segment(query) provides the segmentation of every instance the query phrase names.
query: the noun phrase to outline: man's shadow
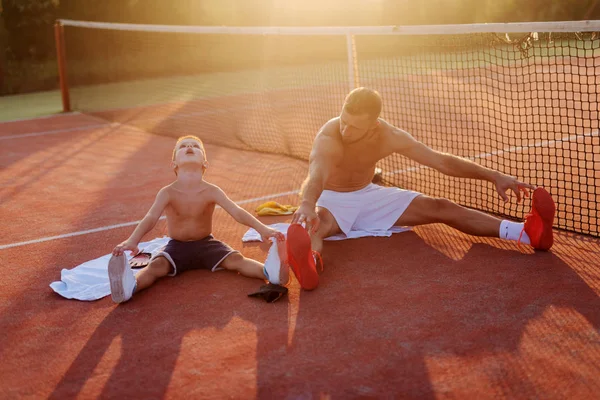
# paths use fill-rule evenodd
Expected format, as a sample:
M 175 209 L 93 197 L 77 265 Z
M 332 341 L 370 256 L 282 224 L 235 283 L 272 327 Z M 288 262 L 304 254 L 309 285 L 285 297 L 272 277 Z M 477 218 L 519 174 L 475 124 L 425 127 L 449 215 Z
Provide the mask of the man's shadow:
M 552 340 L 569 340 L 558 322 L 565 309 L 584 318 L 597 332 L 600 327 L 600 298 L 573 269 L 552 252 L 522 253 L 513 247 L 506 250 L 482 243 L 473 243 L 460 260 L 455 260 L 435 250 L 413 232 L 407 232 L 389 238 L 369 238 L 325 244 L 326 267 L 319 286 L 314 292 L 302 292 L 292 345 L 287 357 L 298 361 L 285 366 L 290 376 L 305 376 L 308 383 L 303 386 L 293 382 L 274 382 L 272 390 L 280 396 L 315 398 L 326 394 L 347 397 L 385 397 L 436 398 L 442 385 L 453 390 L 464 389 L 471 393 L 478 388 L 463 386 L 470 382 L 459 374 L 448 360 L 463 359 L 462 372 L 470 360 L 488 356 L 501 358 L 507 353 L 519 358 L 524 339 L 534 343 L 536 352 L 549 356 L 552 351 L 546 348 Z M 509 396 L 540 396 L 532 378 L 511 370 L 511 365 L 501 365 L 496 371 L 483 371 L 487 383 L 496 384 Z M 557 361 L 549 369 L 570 364 L 577 371 L 585 361 L 569 353 Z M 452 236 L 441 235 L 441 241 L 453 241 Z M 569 329 L 587 329 L 579 323 Z M 599 258 L 587 262 L 600 266 Z M 479 380 L 480 389 L 485 392 L 485 383 Z M 440 375 L 447 379 L 440 386 Z

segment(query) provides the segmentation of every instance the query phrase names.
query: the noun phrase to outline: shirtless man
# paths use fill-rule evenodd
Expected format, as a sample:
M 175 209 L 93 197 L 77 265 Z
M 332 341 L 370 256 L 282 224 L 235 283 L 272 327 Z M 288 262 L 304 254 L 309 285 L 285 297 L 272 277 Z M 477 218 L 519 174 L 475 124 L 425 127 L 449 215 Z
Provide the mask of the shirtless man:
M 502 238 L 528 244 L 537 249 L 548 250 L 553 244 L 552 228 L 555 211 L 554 201 L 545 190 L 520 181 L 514 177 L 481 166 L 469 160 L 434 150 L 413 138 L 410 134 L 379 118 L 382 106 L 381 96 L 375 91 L 367 88 L 357 88 L 347 95 L 340 116 L 332 119 L 323 126 L 314 141 L 309 161 L 309 174 L 303 186 L 301 203 L 292 220 L 293 224 L 304 224 L 310 234 L 311 251 L 321 252 L 323 239 L 342 232 L 346 234 L 351 230 L 386 230 L 394 226 L 414 226 L 433 223 L 443 223 L 470 235 Z M 433 198 L 413 191 L 392 187 L 383 187 L 371 183 L 377 162 L 394 153 L 402 155 L 449 176 L 485 180 L 493 183 L 501 198 L 508 202 L 507 190 L 513 191 L 518 201 L 528 194 L 528 189 L 535 189 L 532 198 L 532 212 L 523 223 L 503 220 L 482 212 L 463 207 L 443 198 Z M 314 257 L 295 256 L 304 265 L 293 265 L 294 272 L 301 271 L 309 276 L 308 281 L 317 281 Z M 296 240 L 300 241 L 297 229 L 294 234 Z
M 204 269 L 212 271 L 223 269 L 235 271 L 247 277 L 270 280 L 274 284 L 286 284 L 288 280 L 288 266 L 272 265 L 265 266 L 257 261 L 246 258 L 226 244 L 212 237 L 212 219 L 215 206 L 219 205 L 238 222 L 255 229 L 265 241 L 270 238 L 276 238 L 283 245 L 285 237 L 279 232 L 263 224 L 249 213 L 234 203 L 219 187 L 204 180 L 203 175 L 208 165 L 202 140 L 194 136 L 185 136 L 178 139 L 173 151 L 172 166 L 176 175 L 176 180 L 159 191 L 153 205 L 128 239 L 115 247 L 108 267 L 112 298 L 117 304 L 129 300 L 133 294 L 150 286 L 158 279 L 167 275 L 174 276 L 191 269 Z M 150 263 L 135 276 L 125 258 L 124 251 L 130 251 L 134 254 L 138 253 L 138 244 L 142 237 L 155 226 L 163 211 L 165 212 L 170 240 L 163 250 L 154 256 Z

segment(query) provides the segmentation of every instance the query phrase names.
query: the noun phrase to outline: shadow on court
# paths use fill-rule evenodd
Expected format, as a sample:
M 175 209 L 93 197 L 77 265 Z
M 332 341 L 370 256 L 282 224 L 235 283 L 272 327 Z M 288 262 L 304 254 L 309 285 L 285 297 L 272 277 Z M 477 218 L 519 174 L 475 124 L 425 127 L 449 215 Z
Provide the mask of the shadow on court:
M 243 298 L 256 284 L 235 276 L 192 272 L 182 279 L 173 279 L 148 290 L 130 303 L 115 308 L 100 324 L 55 389 L 52 398 L 75 398 L 85 385 L 93 385 L 98 364 L 115 363 L 104 383 L 101 397 L 128 397 L 159 398 L 167 395 L 194 395 L 211 397 L 312 398 L 329 395 L 346 398 L 394 396 L 412 398 L 436 398 L 446 392 L 468 395 L 551 398 L 574 392 L 569 382 L 576 375 L 591 390 L 597 383 L 592 336 L 600 327 L 600 298 L 567 264 L 551 253 L 524 254 L 475 242 L 462 259 L 455 261 L 438 252 L 410 231 L 387 239 L 376 238 L 326 244 L 326 256 L 329 261 L 318 290 L 301 293 L 297 316 L 292 313 L 287 297 L 274 304 Z

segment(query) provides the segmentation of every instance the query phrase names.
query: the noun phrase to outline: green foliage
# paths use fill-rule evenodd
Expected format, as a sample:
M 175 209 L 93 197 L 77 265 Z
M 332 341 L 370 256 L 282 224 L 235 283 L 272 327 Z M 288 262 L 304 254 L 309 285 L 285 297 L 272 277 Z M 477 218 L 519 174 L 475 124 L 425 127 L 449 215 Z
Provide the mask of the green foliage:
M 26 93 L 40 91 L 53 90 L 58 87 L 58 74 L 56 60 L 36 61 L 20 61 L 8 59 L 5 63 L 6 69 L 2 81 L 2 89 L 0 95 Z
M 57 0 L 2 0 L 2 15 L 6 32 L 7 58 L 18 60 L 34 60 L 38 61 L 48 59 L 51 55 L 53 51 L 53 46 L 52 25 L 56 17 L 57 4 Z
M 600 0 L 422 0 L 418 1 L 398 0 L 176 0 L 169 1 L 158 0 L 0 0 L 3 25 L 0 21 L 0 93 L 10 93 L 45 89 L 56 84 L 56 67 L 48 67 L 55 64 L 55 50 L 53 28 L 54 21 L 58 18 L 99 21 L 158 24 L 219 25 L 238 26 L 393 25 L 513 22 L 565 20 L 600 19 Z
M 518 22 L 541 21 L 561 21 L 580 20 L 594 18 L 594 12 L 595 10 L 595 18 L 600 18 L 600 9 L 596 10 L 594 8 L 600 8 L 599 0 L 567 0 L 553 1 L 531 0 L 526 2 L 519 0 L 507 0 L 497 1 L 491 0 L 477 1 L 471 0 L 471 8 L 474 12 L 474 22 Z

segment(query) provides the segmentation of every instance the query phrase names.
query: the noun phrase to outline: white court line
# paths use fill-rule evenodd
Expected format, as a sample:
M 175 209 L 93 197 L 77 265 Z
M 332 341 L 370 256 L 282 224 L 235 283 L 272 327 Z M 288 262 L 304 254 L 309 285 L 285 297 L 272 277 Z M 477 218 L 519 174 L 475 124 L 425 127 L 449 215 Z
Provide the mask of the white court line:
M 267 96 L 271 96 L 275 93 L 280 91 L 291 92 L 296 88 L 283 88 L 264 91 L 245 91 L 231 95 L 219 96 L 195 97 L 185 100 L 175 100 L 168 102 L 156 103 L 133 106 L 127 106 L 100 110 L 90 112 L 99 114 L 123 111 L 133 111 L 138 110 L 140 113 L 154 107 L 163 107 L 177 105 L 185 106 L 189 103 L 204 101 L 221 101 L 223 99 L 254 95 Z M 222 107 L 212 110 L 207 110 L 185 113 L 177 112 L 164 116 L 148 117 L 138 118 L 134 116 L 128 119 L 132 121 L 142 121 L 146 122 L 150 121 L 168 119 L 176 119 L 191 116 L 198 116 L 224 113 L 241 109 L 246 109 L 263 108 L 263 104 L 253 104 L 247 105 Z M 331 94 L 323 96 L 307 96 L 303 97 L 303 101 L 317 101 L 327 99 L 339 98 L 339 96 Z M 298 100 L 280 100 L 275 104 L 280 107 L 297 104 Z M 331 86 L 329 85 L 315 85 L 318 86 Z M 181 109 L 181 106 L 176 109 Z
M 6 136 L 0 136 L 0 140 L 16 139 L 64 133 L 73 132 L 91 129 L 97 129 L 105 127 L 123 127 L 134 128 L 144 133 L 150 133 L 150 132 L 136 127 L 130 124 L 149 122 L 184 119 L 190 117 L 195 117 L 222 114 L 240 110 L 258 109 L 262 106 L 252 104 L 243 106 L 227 107 L 214 110 L 206 110 L 184 113 L 176 113 L 164 116 L 148 117 L 139 118 L 133 117 L 130 120 L 121 122 L 108 122 L 104 123 L 71 128 L 52 130 Z M 173 102 L 167 103 L 159 103 L 147 105 L 117 108 L 100 111 L 97 113 L 132 110 L 171 105 Z M 308 99 L 318 100 L 338 97 L 333 95 L 329 95 L 324 97 L 309 97 Z M 89 113 L 85 115 L 101 121 L 104 119 Z M 295 101 L 282 102 L 284 103 L 279 102 L 278 105 L 288 105 L 295 104 Z M 259 94 L 262 92 L 249 92 L 244 94 Z M 191 101 L 204 100 L 204 98 L 191 99 Z M 49 118 L 53 116 L 38 117 L 41 118 Z M 5 121 L 0 123 L 11 122 L 15 121 Z M 80 114 L 78 111 L 73 114 Z
M 8 244 L 4 245 L 0 245 L 0 250 L 16 247 L 45 242 L 55 240 L 78 236 L 110 230 L 125 227 L 137 225 L 140 221 L 134 221 L 130 222 L 106 226 L 75 232 L 65 234 L 42 238 L 27 241 Z M 291 191 L 263 196 L 244 200 L 235 203 L 239 205 L 247 204 L 252 202 L 271 199 L 288 195 L 298 194 L 299 190 Z M 166 218 L 163 216 L 158 219 L 162 220 Z
M 73 111 L 69 112 L 63 112 L 33 117 L 28 117 L 20 118 L 9 120 L 1 121 L 0 124 L 9 123 L 29 121 L 33 121 L 37 120 L 48 119 L 58 117 L 68 116 L 75 115 L 80 115 L 82 114 L 78 111 Z
M 103 124 L 99 124 L 70 128 L 53 130 L 28 133 L 6 136 L 0 136 L 0 140 L 17 139 L 31 137 L 47 135 L 58 134 L 72 132 L 87 130 L 104 128 L 115 127 L 121 126 L 120 124 L 114 123 L 105 123 Z
M 505 153 L 514 153 L 519 152 L 525 149 L 541 147 L 549 147 L 561 142 L 568 142 L 582 138 L 599 136 L 600 130 L 596 130 L 589 133 L 578 135 L 572 135 L 564 138 L 552 140 L 547 140 L 524 146 L 515 146 L 507 148 L 486 153 L 481 153 L 477 155 L 468 157 L 462 157 L 471 160 L 487 158 L 504 154 Z M 415 167 L 383 173 L 384 176 L 388 176 L 418 171 L 426 169 L 430 169 L 430 167 L 422 166 Z

